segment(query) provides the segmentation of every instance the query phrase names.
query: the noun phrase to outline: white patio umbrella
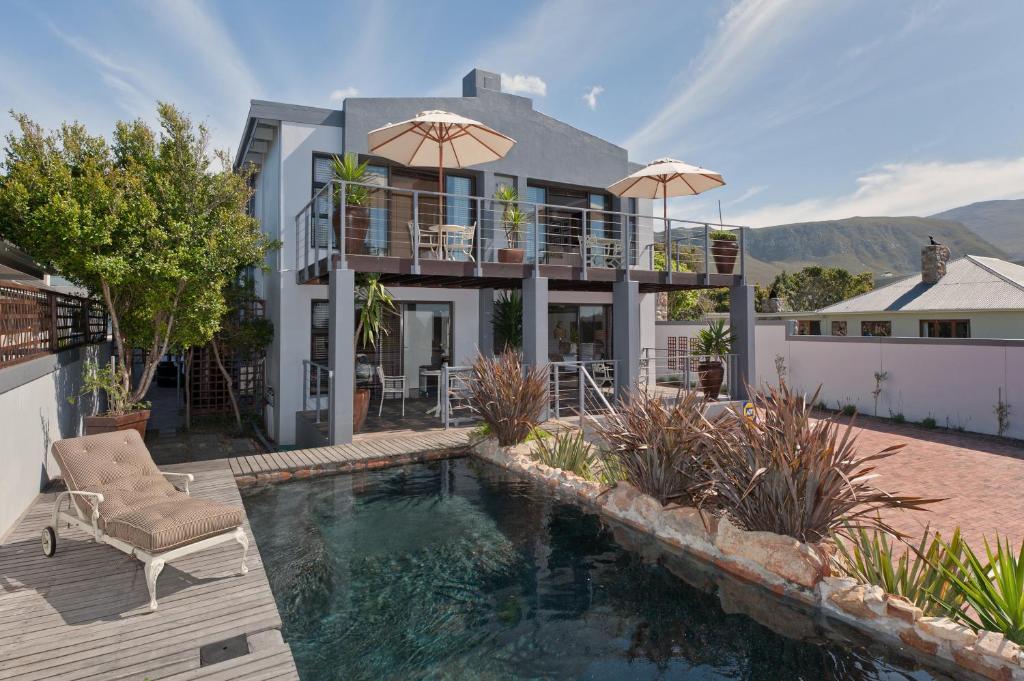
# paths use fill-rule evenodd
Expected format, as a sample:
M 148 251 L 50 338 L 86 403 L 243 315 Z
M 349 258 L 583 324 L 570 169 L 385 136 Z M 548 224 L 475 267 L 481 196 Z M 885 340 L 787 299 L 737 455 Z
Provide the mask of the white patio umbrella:
M 609 186 L 607 190 L 619 196 L 651 199 L 662 198 L 665 222 L 667 227 L 667 197 L 672 196 L 695 195 L 726 184 L 720 173 L 670 158 L 665 158 L 651 162 L 643 168 Z
M 516 141 L 479 122 L 450 112 L 432 110 L 420 112 L 415 118 L 400 123 L 390 124 L 370 132 L 368 138 L 369 153 L 387 158 L 409 166 L 425 166 L 438 168 L 439 193 L 443 193 L 444 168 L 462 168 L 504 158 Z

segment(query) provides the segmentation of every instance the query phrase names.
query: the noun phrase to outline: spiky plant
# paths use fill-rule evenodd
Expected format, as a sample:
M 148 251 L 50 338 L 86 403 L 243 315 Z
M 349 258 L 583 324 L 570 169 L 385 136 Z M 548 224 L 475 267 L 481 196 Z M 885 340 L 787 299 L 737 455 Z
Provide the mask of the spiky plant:
M 630 393 L 620 408 L 598 427 L 599 434 L 608 444 L 623 479 L 636 486 L 638 490 L 655 498 L 664 505 L 672 502 L 699 505 L 707 489 L 709 479 L 707 457 L 709 437 L 718 427 L 703 417 L 701 396 L 687 391 L 671 406 L 657 396 L 639 391 Z
M 502 446 L 510 446 L 522 442 L 540 422 L 540 415 L 547 399 L 548 366 L 528 368 L 524 366 L 518 353 L 507 351 L 495 357 L 478 356 L 473 365 L 473 379 L 469 384 L 473 406 Z
M 897 533 L 880 518 L 879 511 L 894 509 L 919 509 L 940 500 L 888 493 L 874 486 L 874 462 L 891 456 L 903 448 L 902 443 L 890 446 L 875 454 L 861 456 L 857 450 L 852 421 L 843 428 L 831 418 L 814 421 L 810 415 L 819 392 L 809 399 L 784 384 L 753 395 L 758 419 L 735 418 L 712 439 L 713 453 L 709 458 L 714 468 L 714 488 L 733 520 L 743 529 L 783 534 L 807 542 L 817 542 L 847 524 L 855 529 L 862 527 L 882 529 Z
M 583 431 L 564 431 L 556 434 L 552 437 L 540 439 L 535 454 L 536 459 L 546 465 L 568 471 L 588 480 L 594 480 L 600 463 L 594 447 L 584 439 Z
M 523 340 L 523 299 L 521 293 L 517 290 L 504 291 L 495 299 L 492 319 L 492 323 L 496 345 L 502 350 L 512 350 L 517 351 L 521 349 Z
M 960 610 L 964 598 L 955 592 L 946 573 L 957 570 L 956 565 L 963 558 L 964 544 L 958 527 L 948 543 L 944 541 L 939 533 L 933 534 L 926 528 L 917 547 L 904 543 L 902 554 L 897 552 L 898 540 L 882 530 L 845 527 L 845 538 L 837 534 L 832 536 L 838 550 L 834 562 L 841 572 L 864 583 L 880 586 L 885 592 L 907 598 L 929 615 L 936 616 L 946 613 L 950 608 Z

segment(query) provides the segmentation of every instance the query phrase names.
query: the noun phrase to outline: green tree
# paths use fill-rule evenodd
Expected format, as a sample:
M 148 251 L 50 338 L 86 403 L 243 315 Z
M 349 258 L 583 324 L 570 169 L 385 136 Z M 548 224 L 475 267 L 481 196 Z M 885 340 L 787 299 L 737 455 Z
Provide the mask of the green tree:
M 809 266 L 791 274 L 785 271 L 778 274 L 772 282 L 771 288 L 777 291 L 787 302 L 789 311 L 813 311 L 872 290 L 875 284 L 872 273 L 853 274 L 843 268 L 833 267 Z
M 667 320 L 675 320 L 694 319 L 698 317 L 694 311 L 698 308 L 699 291 L 687 290 L 677 290 L 664 293 L 667 304 Z M 677 253 L 680 257 L 673 257 L 672 272 L 687 272 L 692 270 L 685 261 L 687 253 Z M 665 271 L 666 256 L 663 248 L 656 248 L 654 254 L 654 267 L 656 271 Z
M 168 103 L 158 104 L 159 132 L 142 121 L 117 122 L 111 145 L 75 122 L 48 133 L 23 114 L 12 113 L 19 128 L 7 136 L 0 186 L 0 236 L 13 242 L 43 264 L 102 297 L 110 315 L 117 356 L 117 378 L 126 387 L 132 384 L 130 350 L 137 347 L 145 350 L 144 367 L 129 400 L 140 402 L 147 392 L 159 360 L 169 347 L 186 347 L 208 343 L 225 315 L 224 286 L 241 268 L 261 263 L 267 249 L 274 246 L 245 212 L 250 193 L 246 175 L 232 172 L 227 153 L 216 153 L 221 167 L 214 170 L 208 152 L 208 132 Z

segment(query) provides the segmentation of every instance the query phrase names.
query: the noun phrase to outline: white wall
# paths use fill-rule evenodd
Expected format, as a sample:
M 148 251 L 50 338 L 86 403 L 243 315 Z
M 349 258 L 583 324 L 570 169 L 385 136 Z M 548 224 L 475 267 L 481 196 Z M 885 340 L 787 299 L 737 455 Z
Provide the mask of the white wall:
M 892 336 L 916 338 L 920 336 L 920 321 L 924 320 L 963 319 L 970 320 L 971 338 L 1018 339 L 1024 339 L 1024 311 L 946 311 L 932 311 L 925 313 L 906 314 L 876 313 L 851 315 L 822 315 L 822 334 L 831 336 L 831 321 L 847 321 L 847 336 L 859 336 L 861 332 L 860 325 L 862 321 L 876 320 L 892 322 Z
M 82 417 L 92 413 L 94 401 L 88 394 L 72 404 L 66 399 L 79 393 L 84 358 L 92 358 L 102 363 L 109 360 L 109 346 L 105 344 L 83 347 L 44 357 L 0 370 L 0 464 L 4 468 L 0 480 L 0 541 L 35 498 L 42 486 L 60 472 L 50 453 L 50 444 L 60 439 L 82 435 Z
M 755 340 L 757 383 L 777 385 L 776 357 L 783 357 L 788 384 L 811 394 L 821 385 L 820 399 L 833 409 L 852 403 L 861 413 L 875 415 L 875 372 L 887 372 L 888 378 L 882 382 L 876 414 L 885 418 L 901 412 L 908 421 L 921 421 L 929 416 L 942 426 L 989 434 L 997 434 L 997 421 L 994 411 L 1001 390 L 1003 400 L 1011 406 L 1008 437 L 1024 438 L 1024 341 L 1018 340 L 892 338 L 787 336 L 783 323 L 771 322 L 757 324 Z M 704 325 L 697 323 L 657 324 L 659 347 L 663 347 L 668 335 L 693 335 Z

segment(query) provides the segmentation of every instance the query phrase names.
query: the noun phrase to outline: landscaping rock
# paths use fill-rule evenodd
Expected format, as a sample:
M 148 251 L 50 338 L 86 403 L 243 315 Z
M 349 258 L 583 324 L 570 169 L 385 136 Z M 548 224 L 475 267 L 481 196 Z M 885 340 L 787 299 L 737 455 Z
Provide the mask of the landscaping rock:
M 854 587 L 831 594 L 828 599 L 834 606 L 843 612 L 856 618 L 867 620 L 874 620 L 884 613 L 884 594 L 878 586 L 859 584 Z
M 915 624 L 916 628 L 922 633 L 935 639 L 949 641 L 953 646 L 963 647 L 973 645 L 979 636 L 969 628 L 944 617 L 931 617 L 925 616 L 918 619 Z
M 886 614 L 904 621 L 910 624 L 914 623 L 923 616 L 923 611 L 906 598 L 894 595 L 886 595 Z
M 673 545 L 692 550 L 707 556 L 713 555 L 715 551 L 712 537 L 717 527 L 718 519 L 708 514 L 703 514 L 698 509 L 691 507 L 677 507 L 672 509 L 662 510 L 654 527 L 655 534 L 661 539 Z
M 927 640 L 923 638 L 917 633 L 915 629 L 904 629 L 899 632 L 899 638 L 906 644 L 916 649 L 929 655 L 936 655 L 938 652 L 939 644 L 933 641 Z
M 722 519 L 719 523 L 714 542 L 716 548 L 728 559 L 746 561 L 784 580 L 812 590 L 823 576 L 824 563 L 819 553 L 812 547 L 793 538 L 766 532 L 749 532 L 739 529 L 727 519 Z
M 961 666 L 982 676 L 993 681 L 1013 681 L 1013 670 L 1008 666 L 991 661 L 982 653 L 972 647 L 966 648 L 953 648 L 952 652 L 954 661 Z
M 984 654 L 1015 665 L 1021 661 L 1021 647 L 1017 644 L 1006 639 L 1002 633 L 983 631 L 978 633 L 974 648 Z

